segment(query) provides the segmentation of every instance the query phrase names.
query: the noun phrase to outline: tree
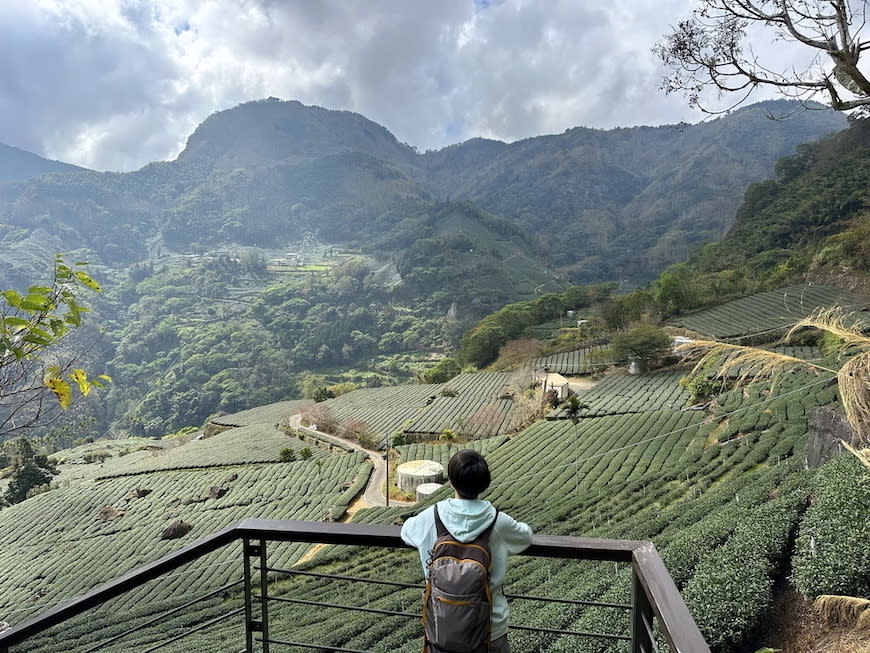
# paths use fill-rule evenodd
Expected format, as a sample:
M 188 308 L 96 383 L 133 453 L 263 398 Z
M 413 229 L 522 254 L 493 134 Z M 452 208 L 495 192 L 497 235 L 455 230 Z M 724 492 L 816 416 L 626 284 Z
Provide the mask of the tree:
M 737 104 L 742 103 L 758 87 L 774 88 L 784 95 L 804 101 L 821 97 L 833 108 L 841 111 L 866 110 L 870 103 L 870 81 L 859 68 L 860 56 L 870 45 L 870 41 L 860 39 L 867 18 L 867 0 L 702 0 L 689 18 L 679 23 L 653 50 L 671 71 L 661 84 L 666 93 L 683 92 L 691 105 L 705 111 L 700 98 L 706 89 L 744 94 Z M 748 41 L 750 32 L 760 27 L 772 34 L 774 40 L 802 44 L 810 52 L 815 51 L 815 57 L 805 69 L 773 70 L 768 62 L 759 60 Z
M 674 315 L 695 307 L 699 303 L 700 290 L 691 269 L 684 263 L 669 266 L 660 276 L 654 285 L 654 297 L 656 302 L 665 316 Z
M 622 361 L 631 359 L 644 363 L 661 358 L 670 353 L 672 344 L 670 338 L 663 329 L 653 326 L 641 326 L 626 332 L 618 334 L 613 338 L 612 345 L 613 354 L 616 360 Z
M 11 462 L 12 472 L 7 489 L 3 497 L 6 503 L 11 504 L 18 503 L 26 499 L 32 490 L 49 484 L 53 475 L 58 473 L 45 455 L 36 454 L 31 443 L 26 438 L 21 438 L 6 446 L 8 451 L 7 456 Z
M 61 342 L 81 327 L 84 314 L 90 309 L 78 303 L 78 294 L 83 290 L 101 292 L 100 285 L 82 268 L 87 264 L 79 262 L 69 267 L 60 254 L 55 257 L 53 278 L 49 285 L 32 285 L 23 293 L 13 289 L 0 292 L 0 413 L 0 437 L 19 432 L 47 419 L 51 406 L 45 399 L 53 393 L 59 407 L 66 410 L 73 399 L 75 386 L 83 397 L 112 379 L 105 375 L 89 378 L 86 370 L 75 367 L 76 356 L 61 356 Z M 48 357 L 49 349 L 54 356 Z
M 448 381 L 460 373 L 461 369 L 458 363 L 453 358 L 445 357 L 437 362 L 433 367 L 424 372 L 423 376 L 423 380 L 427 383 L 433 384 L 444 383 Z

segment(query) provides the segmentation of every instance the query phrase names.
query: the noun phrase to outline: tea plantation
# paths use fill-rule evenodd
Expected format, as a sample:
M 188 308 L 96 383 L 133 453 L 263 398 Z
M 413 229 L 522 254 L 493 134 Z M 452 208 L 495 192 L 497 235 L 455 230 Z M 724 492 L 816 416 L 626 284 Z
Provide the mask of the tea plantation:
M 857 460 L 842 455 L 818 469 L 805 469 L 808 416 L 815 408 L 837 403 L 836 387 L 830 379 L 803 373 L 784 374 L 773 387 L 727 390 L 704 410 L 686 410 L 687 395 L 674 371 L 635 376 L 611 375 L 579 398 L 590 406 L 574 421 L 559 411 L 515 435 L 501 434 L 470 444 L 488 455 L 494 479 L 486 498 L 543 534 L 654 540 L 711 647 L 718 652 L 747 650 L 748 638 L 763 625 L 781 587 L 789 581 L 809 598 L 826 591 L 868 595 L 866 570 L 870 567 L 866 506 L 870 504 L 870 487 Z M 179 517 L 195 527 L 181 542 L 189 542 L 244 516 L 316 519 L 360 490 L 369 466 L 354 455 L 320 450 L 309 461 L 275 463 L 275 447 L 307 445 L 264 424 L 235 428 L 213 437 L 138 458 L 122 468 L 117 461 L 66 486 L 0 512 L 0 601 L 2 618 L 20 620 L 17 610 L 37 611 L 179 546 L 158 536 L 167 523 Z M 419 590 L 298 576 L 276 578 L 270 593 L 289 599 L 355 605 L 368 609 L 403 612 L 406 616 L 354 612 L 295 603 L 272 604 L 271 637 L 352 650 L 419 651 Z M 82 650 L 185 599 L 241 577 L 239 547 L 231 547 L 107 606 L 31 642 L 24 651 Z M 624 642 L 521 630 L 525 626 L 626 635 L 629 615 L 623 609 L 512 598 L 511 647 L 515 652 L 625 651 Z M 516 557 L 510 566 L 506 587 L 510 594 L 582 599 L 611 604 L 628 602 L 630 571 L 623 565 Z M 423 577 L 416 552 L 328 546 L 296 569 L 416 583 Z M 239 589 L 228 588 L 209 601 L 102 650 L 141 650 L 241 605 Z M 204 652 L 242 649 L 241 615 L 160 650 Z M 353 519 L 363 523 L 393 524 L 449 493 L 447 488 L 420 506 L 362 509 Z M 444 463 L 459 445 L 423 443 L 397 447 L 402 459 L 431 458 Z M 428 405 L 421 397 L 439 397 L 437 386 L 395 391 L 395 406 L 413 407 L 424 416 Z M 305 547 L 271 545 L 270 566 L 286 569 L 298 561 Z M 373 390 L 332 399 L 333 406 L 367 405 Z M 96 515 L 105 504 L 124 510 L 122 518 L 101 522 Z M 203 498 L 210 487 L 223 484 L 230 490 L 219 499 Z M 475 384 L 466 376 L 446 385 L 461 390 Z M 489 376 L 481 381 L 491 398 L 499 382 Z M 124 500 L 136 487 L 153 490 L 146 497 Z M 26 531 L 5 526 L 17 523 L 31 524 Z

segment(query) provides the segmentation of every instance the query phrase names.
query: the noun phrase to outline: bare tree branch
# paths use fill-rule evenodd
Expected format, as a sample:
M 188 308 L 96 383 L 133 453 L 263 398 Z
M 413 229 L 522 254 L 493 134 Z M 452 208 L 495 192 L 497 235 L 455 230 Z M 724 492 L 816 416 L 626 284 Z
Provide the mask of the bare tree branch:
M 861 53 L 870 47 L 870 41 L 860 39 L 867 17 L 867 0 L 701 0 L 701 4 L 688 19 L 680 22 L 653 50 L 672 72 L 662 80 L 662 89 L 668 93 L 683 92 L 691 105 L 704 110 L 702 99 L 708 89 L 715 89 L 719 94 L 754 90 L 760 87 L 776 88 L 783 95 L 805 101 L 823 96 L 833 109 L 844 111 L 866 108 L 870 113 L 870 81 L 859 67 Z M 776 40 L 801 44 L 824 55 L 830 63 L 826 70 L 818 61 L 802 72 L 793 68 L 778 72 L 754 56 L 748 42 L 748 28 L 755 25 L 767 29 Z M 842 88 L 858 97 L 843 99 Z

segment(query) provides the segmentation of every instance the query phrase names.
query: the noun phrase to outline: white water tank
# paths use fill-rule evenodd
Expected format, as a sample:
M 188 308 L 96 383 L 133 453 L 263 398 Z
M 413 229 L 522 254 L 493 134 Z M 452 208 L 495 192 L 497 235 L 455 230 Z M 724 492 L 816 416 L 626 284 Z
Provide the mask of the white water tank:
M 423 501 L 443 487 L 443 484 L 437 483 L 424 483 L 416 487 L 416 496 L 418 502 Z
M 416 488 L 420 485 L 428 483 L 439 483 L 443 481 L 444 475 L 444 469 L 441 464 L 431 460 L 415 460 L 400 464 L 397 469 L 397 479 L 399 488 L 407 492 L 415 492 Z

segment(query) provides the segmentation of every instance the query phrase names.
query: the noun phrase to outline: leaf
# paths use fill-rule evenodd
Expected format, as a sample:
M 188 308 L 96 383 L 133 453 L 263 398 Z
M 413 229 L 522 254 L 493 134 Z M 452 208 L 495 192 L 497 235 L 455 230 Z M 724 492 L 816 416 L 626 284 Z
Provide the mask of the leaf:
M 52 288 L 44 286 L 32 286 L 28 288 L 28 293 L 31 294 L 49 295 L 52 291 Z
M 55 341 L 44 332 L 42 332 L 37 329 L 33 329 L 23 336 L 22 341 L 28 343 L 40 346 L 47 346 L 53 343 Z
M 50 320 L 49 325 L 55 337 L 55 338 L 59 338 L 66 334 L 68 330 L 68 328 L 62 319 L 55 319 Z
M 39 311 L 48 309 L 51 304 L 48 297 L 40 294 L 28 294 L 21 302 L 20 307 L 26 310 L 30 310 Z
M 104 374 L 100 374 L 99 376 L 98 374 L 98 378 L 110 383 L 112 382 L 112 378 L 108 375 Z
M 87 287 L 97 292 L 101 292 L 101 288 L 99 284 L 85 272 L 82 270 L 75 270 L 75 276 L 78 281 Z
M 76 368 L 70 373 L 70 377 L 78 386 L 79 390 L 83 396 L 87 396 L 91 389 L 92 384 L 88 381 L 86 372 L 82 369 Z
M 2 319 L 2 321 L 6 326 L 19 327 L 27 327 L 30 323 L 28 320 L 14 316 L 8 316 Z
M 44 378 L 45 385 L 55 394 L 62 409 L 66 410 L 70 405 L 72 398 L 72 388 L 66 381 L 58 376 L 56 367 L 52 367 Z
M 6 300 L 9 305 L 14 308 L 18 308 L 22 302 L 22 298 L 21 294 L 14 290 L 7 290 L 2 292 L 2 294 Z

